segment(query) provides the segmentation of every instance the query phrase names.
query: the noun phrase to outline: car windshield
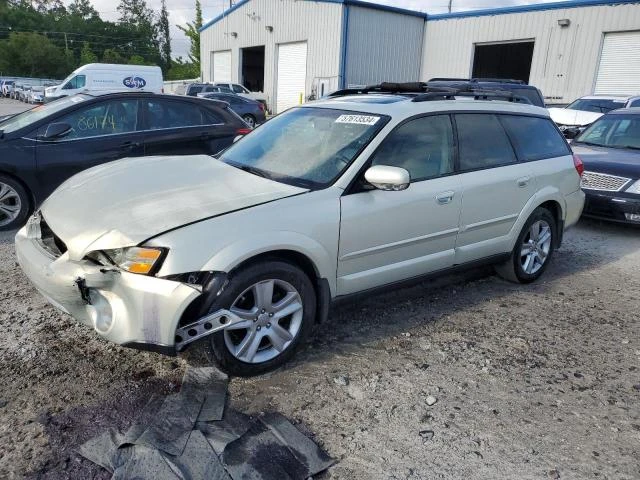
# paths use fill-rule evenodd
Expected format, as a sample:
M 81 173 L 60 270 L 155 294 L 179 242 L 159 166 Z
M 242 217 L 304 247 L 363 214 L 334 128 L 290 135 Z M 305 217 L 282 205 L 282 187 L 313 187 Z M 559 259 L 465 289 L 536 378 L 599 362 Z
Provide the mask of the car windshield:
M 389 119 L 385 116 L 330 109 L 305 107 L 292 109 L 272 119 L 219 155 L 219 159 L 240 169 L 281 182 L 308 188 L 321 188 L 330 184 L 347 168 L 359 153 L 374 137 Z
M 582 143 L 590 145 L 617 148 L 623 148 L 640 149 L 640 115 L 622 115 L 614 114 L 599 119 L 574 140 L 574 143 Z
M 585 111 L 597 113 L 607 113 L 610 111 L 624 107 L 625 103 L 624 101 L 608 99 L 578 99 L 566 107 L 567 109 Z
M 45 104 L 8 118 L 0 123 L 0 131 L 5 134 L 13 132 L 36 122 L 48 116 L 56 113 L 74 104 L 84 101 L 87 97 L 79 94 L 74 96 L 61 98 L 50 103 Z

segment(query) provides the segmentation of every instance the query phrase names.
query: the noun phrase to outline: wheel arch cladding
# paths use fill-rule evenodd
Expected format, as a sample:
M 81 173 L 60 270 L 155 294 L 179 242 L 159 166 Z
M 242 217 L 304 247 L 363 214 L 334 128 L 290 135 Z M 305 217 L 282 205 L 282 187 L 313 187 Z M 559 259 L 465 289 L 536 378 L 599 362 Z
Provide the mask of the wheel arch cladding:
M 562 242 L 563 236 L 563 224 L 564 216 L 562 206 L 557 201 L 553 200 L 549 200 L 540 204 L 538 208 L 544 208 L 550 212 L 554 218 L 556 225 L 556 229 L 557 235 L 555 243 L 556 248 L 560 246 Z

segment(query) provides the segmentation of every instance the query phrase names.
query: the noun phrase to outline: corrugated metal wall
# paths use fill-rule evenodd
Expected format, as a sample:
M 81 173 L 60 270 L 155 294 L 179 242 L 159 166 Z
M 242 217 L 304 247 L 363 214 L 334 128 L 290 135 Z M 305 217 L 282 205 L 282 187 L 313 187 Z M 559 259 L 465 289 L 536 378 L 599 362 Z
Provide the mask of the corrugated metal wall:
M 382 81 L 415 81 L 419 80 L 425 22 L 423 18 L 395 13 L 352 6 L 348 6 L 348 21 L 347 49 L 345 69 L 346 85 L 362 85 L 378 83 Z
M 211 53 L 215 51 L 232 50 L 232 81 L 237 82 L 240 76 L 240 48 L 265 45 L 265 92 L 268 96 L 269 105 L 275 105 L 277 50 L 277 44 L 301 41 L 308 41 L 307 78 L 306 96 L 310 94 L 313 86 L 317 84 L 319 78 L 330 79 L 333 87 L 337 89 L 340 64 L 340 48 L 342 32 L 342 4 L 321 2 L 286 0 L 252 0 L 201 32 L 201 64 L 203 81 L 211 81 Z M 274 27 L 272 33 L 266 30 L 266 26 Z M 237 32 L 237 37 L 230 36 L 231 32 Z
M 636 4 L 584 7 L 575 8 L 427 21 L 424 39 L 421 79 L 426 80 L 435 77 L 468 77 L 471 73 L 475 43 L 493 42 L 534 38 L 535 42 L 530 77 L 530 83 L 540 88 L 549 103 L 568 103 L 576 98 L 592 92 L 598 67 L 604 32 L 640 30 L 640 5 Z M 570 19 L 570 27 L 562 28 L 557 23 L 559 19 Z

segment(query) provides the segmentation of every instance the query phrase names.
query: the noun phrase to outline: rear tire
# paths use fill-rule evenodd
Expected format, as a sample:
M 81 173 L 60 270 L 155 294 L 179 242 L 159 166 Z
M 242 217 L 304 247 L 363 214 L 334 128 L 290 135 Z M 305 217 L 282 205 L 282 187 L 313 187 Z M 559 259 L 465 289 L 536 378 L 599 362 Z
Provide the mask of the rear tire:
M 23 226 L 30 212 L 31 204 L 29 196 L 25 188 L 17 181 L 11 177 L 0 174 L 0 231 L 10 230 Z
M 316 307 L 316 295 L 312 282 L 304 272 L 294 265 L 280 260 L 270 260 L 251 265 L 230 275 L 228 283 L 209 311 L 213 312 L 221 308 L 228 309 L 247 319 L 246 324 L 237 325 L 232 329 L 215 333 L 210 337 L 211 355 L 220 368 L 231 375 L 242 376 L 258 375 L 278 368 L 290 359 L 309 336 L 315 323 Z
M 496 272 L 504 279 L 515 283 L 530 283 L 538 279 L 546 269 L 554 253 L 558 235 L 556 221 L 551 212 L 543 207 L 539 207 L 531 215 L 523 227 L 508 261 L 495 267 Z
M 242 117 L 246 124 L 247 123 L 248 124 L 250 128 L 255 128 L 256 124 L 256 120 L 255 119 L 252 115 L 248 114 L 247 114 Z

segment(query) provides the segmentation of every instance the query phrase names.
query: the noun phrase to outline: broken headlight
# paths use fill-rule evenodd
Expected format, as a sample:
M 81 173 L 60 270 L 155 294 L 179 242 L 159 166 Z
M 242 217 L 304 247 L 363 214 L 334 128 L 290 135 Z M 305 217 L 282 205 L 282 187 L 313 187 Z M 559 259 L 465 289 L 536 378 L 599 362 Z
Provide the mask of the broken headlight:
M 132 273 L 150 275 L 158 271 L 166 255 L 167 250 L 160 248 L 136 247 L 123 248 L 107 250 L 102 251 L 112 264 L 116 265 L 123 270 Z

